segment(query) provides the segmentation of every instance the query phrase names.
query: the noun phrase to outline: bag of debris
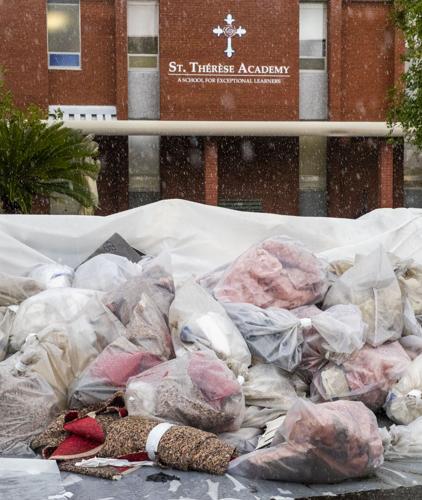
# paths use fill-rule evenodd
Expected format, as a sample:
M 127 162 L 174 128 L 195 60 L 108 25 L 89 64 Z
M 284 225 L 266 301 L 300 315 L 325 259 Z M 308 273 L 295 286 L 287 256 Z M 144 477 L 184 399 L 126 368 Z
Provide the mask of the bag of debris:
M 7 307 L 0 307 L 0 361 L 2 361 L 6 358 L 8 351 L 8 347 L 10 336 L 11 329 L 16 315 L 16 311 L 18 310 L 18 306 L 9 306 Z
M 238 430 L 243 419 L 244 409 L 244 398 L 240 384 L 231 370 L 211 351 L 200 351 L 192 353 L 187 353 L 183 356 L 160 364 L 150 369 L 129 380 L 125 396 L 126 404 L 129 414 L 150 417 L 191 426 L 204 430 L 218 433 Z
M 171 270 L 171 261 L 168 254 L 163 253 L 156 257 L 150 259 L 143 265 L 141 273 L 128 279 L 123 283 L 115 286 L 106 296 L 104 301 L 110 309 L 119 319 L 127 327 L 133 316 L 134 311 L 137 305 L 142 301 L 143 297 L 148 296 L 156 305 L 159 311 L 163 316 L 165 321 L 168 322 L 169 310 L 170 306 L 174 299 L 175 293 L 174 283 Z
M 399 341 L 402 346 L 411 359 L 413 360 L 419 356 L 422 352 L 422 337 L 417 336 L 413 335 L 409 335 L 401 338 Z
M 422 415 L 407 425 L 392 425 L 389 429 L 383 428 L 379 430 L 382 438 L 384 450 L 384 458 L 389 461 L 406 460 L 416 460 L 420 461 L 422 456 Z
M 259 363 L 271 363 L 288 372 L 293 372 L 300 363 L 302 355 L 303 333 L 302 335 L 303 326 L 302 322 L 288 310 L 273 308 L 264 309 L 248 303 L 224 303 L 225 310 L 244 338 L 254 359 Z
M 322 301 L 328 286 L 326 265 L 306 248 L 302 243 L 280 236 L 274 236 L 252 247 L 226 268 L 218 280 L 213 291 L 216 298 L 222 302 L 249 303 L 262 308 L 273 307 L 287 309 L 291 309 L 301 306 Z M 207 283 L 212 282 L 211 276 L 207 276 Z
M 259 438 L 262 434 L 262 430 L 258 428 L 250 427 L 252 428 L 242 428 L 237 431 L 229 433 L 222 433 L 218 435 L 218 438 L 228 443 L 236 448 L 236 452 L 241 455 L 247 453 L 249 453 L 255 450 L 258 443 Z
M 319 362 L 323 359 L 332 359 L 338 362 L 350 356 L 364 345 L 366 328 L 359 310 L 356 306 L 348 305 L 339 305 L 315 315 L 315 309 L 294 310 L 290 311 L 274 308 L 262 309 L 250 304 L 225 303 L 224 305 L 230 317 L 234 322 L 244 337 L 254 357 L 259 361 L 267 363 L 272 363 L 287 371 L 292 372 L 300 365 L 303 359 L 304 339 L 309 335 L 307 352 L 308 356 L 305 360 L 305 370 L 309 364 L 313 365 L 315 360 L 314 350 L 318 351 Z M 305 316 L 309 310 L 311 316 Z
M 384 405 L 389 391 L 392 387 L 403 375 L 411 362 L 409 357 L 398 341 L 374 348 L 374 347 L 367 345 L 340 365 L 329 363 L 316 374 L 311 385 L 311 395 L 316 400 L 326 401 L 340 399 L 348 399 L 362 401 L 369 409 L 376 410 Z
M 159 357 L 164 361 L 170 359 L 174 354 L 173 346 L 168 321 L 170 305 L 174 298 L 174 285 L 172 276 L 169 270 L 169 262 L 166 256 L 160 256 L 149 261 L 140 275 L 132 278 L 106 295 L 103 302 L 126 327 L 125 337 L 141 349 Z
M 367 327 L 363 321 L 360 309 L 356 306 L 350 304 L 333 306 L 325 311 L 321 311 L 315 305 L 305 306 L 292 310 L 292 313 L 302 320 L 310 319 L 310 326 L 303 329 L 304 341 L 303 345 L 302 358 L 298 371 L 306 382 L 310 383 L 315 373 L 320 369 L 330 360 L 339 364 L 362 348 L 365 343 Z
M 315 405 L 305 400 L 298 400 L 288 413 L 272 441 L 271 446 L 240 457 L 231 462 L 227 472 L 253 478 L 265 479 L 308 484 L 317 483 L 336 483 L 347 479 L 368 477 L 383 463 L 383 447 L 375 415 L 360 402 L 340 401 Z
M 10 347 L 13 352 L 19 351 L 29 334 L 37 334 L 48 328 L 63 332 L 69 337 L 74 344 L 80 346 L 80 357 L 84 360 L 90 357 L 92 352 L 98 354 L 111 342 L 125 333 L 125 329 L 120 322 L 101 301 L 101 294 L 95 291 L 70 288 L 53 288 L 40 293 L 24 301 L 19 307 L 10 332 Z M 85 364 L 79 373 L 87 366 Z
M 192 279 L 177 290 L 175 298 L 170 308 L 169 319 L 176 356 L 182 356 L 186 351 L 190 352 L 207 349 L 213 350 L 219 358 L 225 362 L 237 375 L 246 373 L 251 363 L 251 355 L 244 339 L 221 305 L 199 285 Z
M 404 296 L 409 300 L 412 309 L 415 315 L 418 316 L 422 315 L 422 265 L 415 262 L 413 259 L 401 260 L 393 254 L 389 254 L 390 259 L 397 277 Z
M 386 342 L 399 339 L 402 335 L 404 326 L 403 319 L 403 299 L 399 284 L 388 256 L 381 246 L 369 255 L 356 257 L 355 264 L 335 281 L 329 290 L 324 300 L 324 309 L 339 304 L 354 304 L 360 308 L 364 322 L 368 325 L 367 343 L 375 347 L 379 346 Z
M 33 455 L 29 447 L 32 438 L 43 432 L 48 425 L 56 416 L 59 412 L 59 403 L 53 390 L 47 382 L 38 374 L 32 371 L 20 375 L 15 369 L 17 360 L 15 355 L 0 363 L 0 454 L 15 455 Z
M 33 279 L 40 283 L 45 289 L 52 288 L 56 288 L 71 287 L 74 279 L 74 271 L 71 267 L 64 265 L 55 263 L 53 264 L 41 264 L 31 269 L 28 274 L 28 277 Z
M 250 406 L 255 406 L 263 408 L 273 408 L 279 410 L 281 415 L 286 413 L 297 400 L 297 398 L 305 396 L 307 388 L 296 375 L 285 372 L 276 366 L 271 364 L 258 364 L 251 367 L 248 372 L 244 383 L 242 387 L 246 404 Z
M 79 408 L 88 407 L 106 401 L 112 397 L 114 393 L 120 390 L 124 390 L 129 379 L 153 367 L 161 362 L 160 358 L 147 352 L 143 352 L 124 337 L 119 337 L 102 351 L 98 356 L 72 384 L 69 390 L 69 408 Z
M 100 291 L 107 292 L 125 283 L 128 279 L 141 274 L 143 270 L 141 266 L 130 261 L 127 258 L 112 254 L 101 254 L 87 261 L 78 267 L 75 273 L 73 284 L 74 288 L 95 290 Z
M 409 424 L 422 415 L 422 354 L 410 363 L 400 379 L 391 389 L 388 395 L 385 405 L 385 409 L 387 414 L 390 419 L 399 424 Z
M 26 277 L 13 276 L 0 271 L 0 307 L 5 307 L 19 304 L 28 298 L 41 292 L 46 288 L 43 285 L 34 279 Z

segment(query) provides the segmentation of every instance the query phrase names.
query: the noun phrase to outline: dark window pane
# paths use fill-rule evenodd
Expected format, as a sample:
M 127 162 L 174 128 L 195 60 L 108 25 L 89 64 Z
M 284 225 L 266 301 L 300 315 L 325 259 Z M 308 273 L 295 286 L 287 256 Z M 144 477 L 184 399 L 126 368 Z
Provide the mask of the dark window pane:
M 131 54 L 158 54 L 158 37 L 128 37 L 128 52 Z
M 157 68 L 158 63 L 157 56 L 155 55 L 148 56 L 144 56 L 130 55 L 129 58 L 129 68 L 137 68 L 150 69 Z
M 303 70 L 325 70 L 325 59 L 321 58 L 322 59 L 314 58 L 315 59 L 309 58 L 301 58 L 300 61 L 300 69 Z

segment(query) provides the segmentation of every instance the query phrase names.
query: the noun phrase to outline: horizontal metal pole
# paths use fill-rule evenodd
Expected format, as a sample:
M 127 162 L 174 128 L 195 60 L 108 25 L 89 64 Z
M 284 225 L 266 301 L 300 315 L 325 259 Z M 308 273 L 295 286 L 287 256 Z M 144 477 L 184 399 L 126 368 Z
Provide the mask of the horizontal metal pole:
M 346 137 L 385 137 L 390 135 L 390 130 L 385 122 L 342 122 L 320 121 L 184 121 L 122 120 L 109 120 L 105 121 L 87 120 L 68 120 L 64 122 L 67 127 L 79 129 L 85 133 L 100 135 L 127 136 L 137 135 L 152 136 L 279 136 L 287 137 L 306 136 Z M 398 137 L 404 136 L 401 126 L 396 126 L 391 136 Z

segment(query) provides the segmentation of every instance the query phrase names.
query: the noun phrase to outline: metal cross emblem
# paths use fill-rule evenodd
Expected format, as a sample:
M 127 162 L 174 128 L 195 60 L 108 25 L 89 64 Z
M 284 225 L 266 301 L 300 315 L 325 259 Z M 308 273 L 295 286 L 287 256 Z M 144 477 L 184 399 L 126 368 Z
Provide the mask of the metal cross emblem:
M 235 50 L 232 47 L 232 38 L 236 36 L 241 37 L 247 33 L 246 29 L 240 26 L 237 29 L 234 24 L 233 24 L 235 20 L 231 14 L 228 14 L 224 21 L 228 24 L 221 29 L 220 25 L 213 29 L 213 33 L 219 37 L 223 34 L 227 39 L 227 49 L 223 52 L 225 52 L 228 58 L 231 58 L 235 54 Z

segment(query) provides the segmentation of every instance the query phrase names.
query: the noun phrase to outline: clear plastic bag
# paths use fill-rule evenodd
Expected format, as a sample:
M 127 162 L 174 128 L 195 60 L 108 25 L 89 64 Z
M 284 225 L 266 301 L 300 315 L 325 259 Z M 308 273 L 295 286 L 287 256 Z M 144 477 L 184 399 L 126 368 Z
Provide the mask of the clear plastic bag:
M 0 361 L 3 361 L 7 356 L 10 334 L 15 317 L 18 306 L 10 306 L 6 307 L 0 307 Z
M 325 294 L 328 284 L 326 265 L 313 254 L 301 243 L 282 236 L 274 236 L 252 247 L 243 254 L 228 267 L 218 280 L 214 288 L 214 294 L 217 299 L 223 302 L 250 303 L 263 308 L 273 307 L 289 309 L 321 301 Z M 212 275 L 207 275 L 206 280 L 208 284 L 213 282 Z M 216 274 L 222 273 L 220 268 Z
M 411 362 L 398 382 L 392 388 L 388 396 L 385 406 L 386 413 L 390 419 L 399 424 L 408 424 L 422 416 L 422 354 Z
M 304 342 L 301 363 L 297 371 L 310 383 L 314 374 L 330 360 L 337 364 L 342 362 L 364 346 L 366 337 L 367 325 L 363 322 L 360 309 L 353 305 L 340 305 L 334 306 L 324 311 L 319 310 L 315 305 L 299 307 L 291 312 L 301 319 L 311 318 L 311 327 L 303 329 Z
M 143 267 L 128 260 L 127 258 L 112 254 L 100 254 L 82 264 L 76 269 L 73 284 L 73 288 L 88 289 L 107 292 L 124 283 L 130 278 L 140 275 Z
M 174 299 L 175 291 L 171 270 L 171 261 L 169 256 L 165 253 L 147 260 L 143 266 L 141 274 L 128 279 L 128 280 L 120 285 L 115 287 L 111 292 L 107 294 L 104 300 L 107 305 L 125 326 L 130 322 L 136 305 L 147 295 L 155 304 L 167 323 L 168 322 L 169 310 L 171 304 Z
M 353 478 L 365 477 L 372 474 L 383 462 L 383 448 L 375 415 L 360 402 L 340 401 L 315 405 L 308 401 L 299 400 L 289 412 L 274 438 L 270 447 L 241 456 L 230 463 L 229 474 L 237 474 L 251 478 L 267 479 L 308 484 L 323 483 L 334 483 Z
M 15 305 L 19 304 L 28 298 L 39 293 L 44 290 L 44 286 L 32 278 L 26 277 L 13 276 L 2 272 L 0 272 L 0 307 Z
M 329 363 L 316 374 L 311 385 L 311 393 L 314 399 L 326 401 L 338 399 L 349 399 L 361 401 L 367 406 L 374 410 L 381 408 L 385 402 L 389 391 L 394 384 L 400 379 L 410 363 L 410 358 L 398 342 L 384 344 L 376 348 L 367 345 L 351 357 L 338 366 L 333 363 Z
M 407 425 L 392 425 L 389 430 L 385 429 L 380 429 L 380 432 L 383 439 L 384 453 L 385 459 L 389 461 L 393 461 L 409 459 L 415 459 L 420 461 L 422 456 L 422 417 L 418 417 L 417 419 Z
M 402 337 L 399 341 L 402 346 L 411 359 L 413 360 L 421 354 L 422 354 L 422 337 L 411 335 Z
M 144 352 L 123 337 L 119 337 L 102 351 L 98 356 L 72 384 L 69 390 L 69 408 L 79 408 L 88 407 L 98 403 L 106 401 L 112 397 L 115 392 L 125 389 L 128 379 L 145 371 L 162 362 L 158 357 L 150 353 Z
M 177 357 L 188 351 L 192 352 L 198 350 L 211 349 L 237 374 L 245 374 L 251 363 L 251 355 L 244 339 L 239 331 L 228 316 L 224 308 L 208 293 L 192 279 L 177 290 L 175 299 L 170 308 L 169 320 L 172 333 L 173 343 Z
M 28 299 L 21 304 L 16 314 L 10 333 L 11 338 L 10 345 L 13 352 L 19 351 L 29 334 L 37 334 L 48 328 L 52 330 L 64 332 L 75 346 L 79 346 L 81 360 L 91 357 L 90 353 L 94 352 L 98 354 L 104 347 L 121 335 L 125 334 L 125 329 L 120 322 L 100 300 L 101 294 L 94 291 L 71 288 L 53 288 L 40 293 Z
M 403 261 L 391 254 L 389 254 L 391 260 L 401 288 L 405 297 L 407 297 L 416 316 L 422 315 L 422 265 L 417 263 L 412 259 L 410 259 Z
M 19 375 L 15 369 L 17 359 L 15 355 L 0 363 L 0 454 L 17 455 L 32 455 L 29 445 L 31 440 L 37 435 L 44 431 L 50 422 L 56 417 L 60 410 L 59 403 L 55 393 L 48 383 L 38 374 L 32 371 Z
M 294 371 L 301 361 L 303 338 L 301 321 L 288 310 L 272 308 L 263 309 L 249 303 L 224 303 L 225 310 L 245 339 L 251 353 L 258 362 L 271 363 L 289 372 Z
M 324 300 L 324 309 L 339 304 L 354 304 L 360 308 L 364 322 L 368 325 L 367 343 L 375 347 L 381 345 L 386 342 L 399 339 L 402 335 L 404 326 L 403 319 L 403 300 L 400 287 L 389 258 L 383 248 L 379 248 L 367 256 L 357 256 L 354 265 L 337 279 L 330 288 Z
M 142 274 L 129 280 L 105 296 L 104 303 L 126 327 L 126 337 L 134 344 L 145 351 L 158 356 L 164 361 L 174 356 L 173 346 L 168 321 L 170 305 L 174 298 L 174 284 L 170 269 L 170 262 L 167 255 L 161 255 L 148 261 L 145 265 Z
M 161 364 L 129 380 L 125 394 L 126 406 L 130 415 L 136 415 L 150 417 L 191 426 L 207 431 L 218 433 L 238 430 L 243 419 L 244 411 L 244 398 L 240 384 L 229 368 L 211 351 L 202 351 L 193 353 L 187 353 L 183 356 Z
M 27 276 L 42 284 L 45 289 L 52 288 L 56 288 L 71 287 L 74 277 L 74 270 L 69 266 L 53 263 L 55 264 L 41 264 L 31 269 Z
M 245 382 L 242 386 L 246 404 L 250 406 L 256 406 L 266 408 L 274 408 L 280 410 L 280 414 L 287 412 L 296 401 L 298 397 L 304 396 L 304 393 L 297 394 L 294 383 L 295 375 L 291 375 L 283 371 L 274 365 L 266 364 L 257 364 L 249 369 Z
M 262 433 L 260 429 L 252 427 L 250 428 L 242 428 L 237 431 L 230 433 L 223 433 L 218 435 L 219 438 L 236 447 L 237 453 L 242 454 L 248 453 L 254 451 L 258 443 L 259 438 Z

